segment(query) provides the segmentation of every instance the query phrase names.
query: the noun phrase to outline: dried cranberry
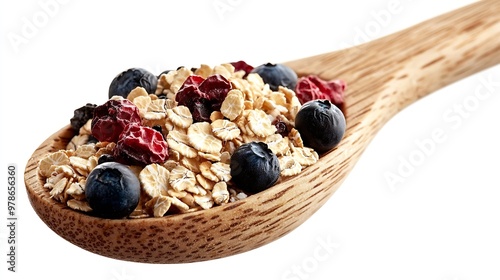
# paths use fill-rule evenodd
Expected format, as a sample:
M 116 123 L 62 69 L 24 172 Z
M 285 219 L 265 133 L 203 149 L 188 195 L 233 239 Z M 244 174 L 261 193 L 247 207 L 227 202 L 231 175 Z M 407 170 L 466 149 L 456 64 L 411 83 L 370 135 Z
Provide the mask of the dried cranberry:
M 203 92 L 207 94 L 209 101 L 213 104 L 219 104 L 217 109 L 216 105 L 214 110 L 220 110 L 220 106 L 226 97 L 231 88 L 230 82 L 220 74 L 216 74 L 208 77 L 200 84 L 199 89 Z
M 130 123 L 125 128 L 120 136 L 113 153 L 113 155 L 117 160 L 119 162 L 130 165 L 145 165 L 153 163 L 162 163 L 166 161 L 168 157 L 168 146 L 161 133 L 152 128 L 135 123 Z
M 187 77 L 183 84 L 182 83 L 182 87 L 186 87 L 190 86 L 199 87 L 201 83 L 205 80 L 202 76 L 194 75 L 190 75 L 192 76 Z
M 296 88 L 296 93 L 297 97 L 301 103 L 302 104 L 312 100 L 322 99 L 323 98 L 323 94 L 321 91 L 313 82 L 306 78 L 299 78 Z
M 200 76 L 196 75 L 192 75 L 188 76 L 181 87 L 181 88 L 188 87 L 194 87 L 198 88 L 200 85 L 204 80 L 204 78 Z
M 295 91 L 300 102 L 303 104 L 311 100 L 324 99 L 328 100 L 338 107 L 343 109 L 344 101 L 344 94 L 346 86 L 345 81 L 341 80 L 334 80 L 326 81 L 318 77 L 313 75 L 308 76 L 299 78 Z
M 330 101 L 334 104 L 340 104 L 344 102 L 344 98 L 343 96 L 346 86 L 345 82 L 341 80 L 337 80 L 325 81 L 316 76 L 310 76 L 309 80 L 313 82 Z
M 194 103 L 192 107 L 192 112 L 193 120 L 197 121 L 198 122 L 211 122 L 210 117 L 210 116 L 213 111 L 211 106 L 208 100 L 204 99 L 194 102 Z
M 284 137 L 288 135 L 289 131 L 289 129 L 286 124 L 286 123 L 280 120 L 276 120 L 272 123 L 276 128 L 277 129 L 276 133 L 280 134 Z
M 221 105 L 231 88 L 231 83 L 221 75 L 217 74 L 208 77 L 204 80 L 201 76 L 193 75 L 189 76 L 176 94 L 176 100 L 180 106 L 181 105 L 188 107 L 192 114 L 194 122 L 210 121 L 209 117 L 212 112 L 220 109 Z
M 204 99 L 208 99 L 208 95 L 207 95 L 199 90 L 199 85 L 204 81 L 203 77 L 195 75 L 190 75 L 185 81 L 181 87 L 176 95 L 176 100 L 180 106 L 182 105 L 192 109 L 194 104 L 197 100 Z
M 235 73 L 237 71 L 243 70 L 245 72 L 244 79 L 254 68 L 254 67 L 248 64 L 244 61 L 240 60 L 240 61 L 230 63 L 232 64 L 230 65 L 234 66 L 235 70 L 234 69 Z
M 108 100 L 105 104 L 95 107 L 91 127 L 92 135 L 98 140 L 102 142 L 116 142 L 126 125 L 130 123 L 134 123 L 141 124 L 141 119 L 138 108 L 130 101 L 126 99 L 122 99 L 120 100 Z

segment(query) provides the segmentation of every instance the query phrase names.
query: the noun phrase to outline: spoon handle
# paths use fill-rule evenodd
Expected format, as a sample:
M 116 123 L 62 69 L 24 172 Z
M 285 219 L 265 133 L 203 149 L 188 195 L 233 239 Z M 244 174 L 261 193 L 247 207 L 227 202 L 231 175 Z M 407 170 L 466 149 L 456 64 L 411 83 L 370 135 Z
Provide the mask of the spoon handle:
M 286 63 L 300 75 L 315 74 L 325 79 L 341 78 L 347 81 L 348 89 L 346 102 L 348 109 L 355 104 L 354 111 L 368 111 L 374 108 L 379 108 L 385 110 L 379 123 L 382 125 L 391 117 L 413 102 L 426 95 L 463 78 L 500 63 L 500 0 L 483 0 L 421 23 L 407 29 L 365 44 L 342 50 L 293 61 Z

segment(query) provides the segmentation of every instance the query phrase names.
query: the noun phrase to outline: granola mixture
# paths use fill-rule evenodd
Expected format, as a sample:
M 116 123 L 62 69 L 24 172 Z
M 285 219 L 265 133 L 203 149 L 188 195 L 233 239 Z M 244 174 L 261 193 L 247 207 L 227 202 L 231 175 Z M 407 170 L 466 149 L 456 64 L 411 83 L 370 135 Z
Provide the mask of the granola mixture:
M 305 147 L 299 133 L 294 127 L 295 116 L 301 107 L 301 103 L 293 90 L 281 86 L 274 92 L 258 74 L 235 70 L 232 64 L 223 64 L 213 67 L 202 65 L 194 71 L 183 67 L 159 76 L 156 93 L 150 95 L 143 87 L 136 87 L 127 97 L 139 110 L 143 125 L 151 127 L 161 127 L 161 131 L 168 145 L 168 159 L 163 163 L 153 163 L 145 166 L 135 165 L 130 166 L 139 179 L 142 188 L 140 202 L 129 218 L 161 217 L 170 214 L 190 212 L 209 208 L 243 199 L 250 195 L 241 191 L 231 182 L 230 163 L 231 155 L 242 144 L 254 141 L 263 142 L 278 156 L 282 177 L 298 175 L 304 168 L 317 162 L 320 156 L 311 148 Z M 85 184 L 87 176 L 98 164 L 99 158 L 105 154 L 112 155 L 116 142 L 91 142 L 91 118 L 71 140 L 65 149 L 48 154 L 39 162 L 38 173 L 44 182 L 44 187 L 48 189 L 52 198 L 78 211 L 88 212 L 92 211 L 85 198 Z M 176 94 L 190 75 L 197 75 L 205 78 L 218 73 L 230 82 L 231 88 L 218 110 L 212 112 L 209 117 L 211 121 L 194 121 L 190 109 L 176 101 Z M 111 98 L 120 99 L 124 97 L 115 96 Z

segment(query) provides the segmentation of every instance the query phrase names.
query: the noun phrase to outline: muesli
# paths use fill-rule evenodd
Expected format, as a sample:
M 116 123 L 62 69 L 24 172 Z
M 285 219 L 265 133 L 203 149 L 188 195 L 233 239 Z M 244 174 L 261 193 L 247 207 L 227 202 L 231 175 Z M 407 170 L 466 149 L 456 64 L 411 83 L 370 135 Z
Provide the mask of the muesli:
M 110 87 L 108 102 L 99 106 L 90 103 L 76 110 L 71 122 L 75 134 L 65 149 L 48 154 L 38 164 L 38 174 L 43 180 L 52 198 L 72 209 L 103 217 L 93 207 L 86 194 L 86 187 L 95 185 L 96 176 L 89 176 L 94 170 L 103 172 L 100 176 L 111 176 L 102 168 L 95 168 L 107 162 L 126 165 L 140 183 L 140 191 L 137 195 L 137 204 L 123 217 L 134 218 L 161 217 L 167 215 L 202 210 L 243 199 L 254 192 L 270 187 L 281 178 L 299 175 L 302 170 L 318 161 L 320 154 L 312 147 L 305 145 L 300 133 L 295 126 L 296 117 L 304 102 L 321 99 L 336 108 L 342 107 L 345 84 L 341 80 L 324 81 L 316 77 L 298 78 L 289 72 L 281 73 L 286 66 L 278 64 L 277 70 L 269 70 L 275 64 L 266 64 L 254 69 L 243 61 L 214 66 L 202 65 L 195 69 L 183 67 L 162 73 L 158 78 L 143 69 L 132 68 L 115 77 Z M 263 185 L 256 188 L 234 183 L 238 168 L 257 169 L 250 172 L 261 172 Z M 245 149 L 244 160 L 254 160 L 246 163 L 239 162 L 233 156 L 240 149 Z M 262 78 L 271 76 L 272 80 L 268 83 Z M 272 77 L 272 71 L 277 72 L 276 77 Z M 251 182 L 257 185 L 261 182 Z

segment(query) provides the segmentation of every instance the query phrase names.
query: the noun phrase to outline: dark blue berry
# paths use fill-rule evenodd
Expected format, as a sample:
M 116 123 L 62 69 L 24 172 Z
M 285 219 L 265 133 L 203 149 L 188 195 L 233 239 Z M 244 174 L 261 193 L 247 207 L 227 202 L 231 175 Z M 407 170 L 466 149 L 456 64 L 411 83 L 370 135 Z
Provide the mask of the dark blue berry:
M 116 160 L 113 155 L 109 154 L 102 154 L 98 159 L 98 165 L 102 164 L 106 162 L 112 162 L 116 161 Z
M 280 168 L 277 156 L 268 148 L 267 144 L 260 142 L 249 142 L 238 147 L 231 157 L 230 166 L 232 181 L 237 185 L 235 186 L 246 192 L 255 193 L 262 191 L 272 186 L 278 179 L 280 175 Z
M 128 216 L 138 206 L 140 195 L 140 183 L 136 175 L 125 165 L 115 162 L 105 162 L 95 167 L 90 173 L 86 181 L 85 195 L 94 215 L 103 218 L 123 218 Z
M 92 135 L 89 135 L 87 142 L 87 144 L 95 144 L 99 141 Z
M 110 98 L 115 95 L 120 96 L 126 98 L 133 89 L 137 87 L 142 87 L 150 94 L 154 94 L 157 88 L 158 78 L 147 70 L 140 68 L 130 68 L 117 75 L 110 84 L 108 96 Z
M 299 132 L 303 141 L 305 146 L 312 148 L 319 153 L 325 152 L 337 146 L 343 137 L 346 127 L 346 123 L 344 115 L 340 109 L 329 101 L 327 100 L 314 100 L 304 103 L 296 116 L 295 123 L 295 127 Z
M 296 73 L 290 68 L 282 64 L 277 64 L 267 63 L 257 67 L 252 70 L 252 73 L 256 73 L 260 75 L 265 83 L 269 84 L 271 90 L 277 91 L 279 86 L 282 86 L 292 90 L 295 90 L 298 78 Z
M 70 120 L 71 127 L 72 127 L 75 132 L 78 132 L 82 126 L 86 124 L 88 120 L 92 119 L 93 117 L 94 109 L 98 106 L 95 104 L 87 103 L 86 105 L 74 110 L 74 115 Z

